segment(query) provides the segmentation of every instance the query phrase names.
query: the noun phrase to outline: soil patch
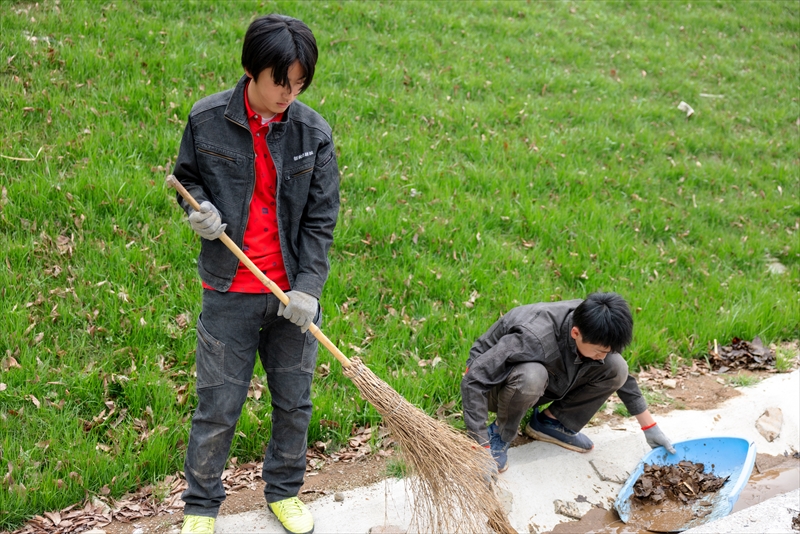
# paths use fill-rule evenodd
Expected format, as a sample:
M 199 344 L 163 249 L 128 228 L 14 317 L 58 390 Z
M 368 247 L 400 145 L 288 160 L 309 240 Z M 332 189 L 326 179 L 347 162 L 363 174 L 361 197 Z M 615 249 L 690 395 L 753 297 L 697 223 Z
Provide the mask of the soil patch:
M 307 472 L 299 497 L 304 502 L 309 503 L 323 496 L 370 485 L 384 479 L 388 476 L 386 467 L 387 457 L 376 455 L 370 455 L 351 462 L 332 462 L 318 470 Z M 131 534 L 140 528 L 142 534 L 171 534 L 179 530 L 182 519 L 181 508 L 153 516 L 140 518 L 127 522 L 116 520 L 100 528 L 108 534 Z M 260 467 L 258 467 L 258 483 L 253 487 L 247 487 L 230 493 L 222 505 L 219 515 L 228 515 L 258 510 L 266 506 L 263 493 L 264 483 L 260 479 Z

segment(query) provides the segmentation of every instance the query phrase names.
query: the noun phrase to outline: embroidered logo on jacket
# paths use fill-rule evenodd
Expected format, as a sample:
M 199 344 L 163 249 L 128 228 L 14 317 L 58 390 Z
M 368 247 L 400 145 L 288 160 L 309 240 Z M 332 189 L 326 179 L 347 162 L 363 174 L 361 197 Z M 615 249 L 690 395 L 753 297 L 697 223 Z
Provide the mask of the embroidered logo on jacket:
M 297 161 L 313 155 L 315 153 L 312 151 L 308 151 L 298 155 L 294 156 L 292 160 Z

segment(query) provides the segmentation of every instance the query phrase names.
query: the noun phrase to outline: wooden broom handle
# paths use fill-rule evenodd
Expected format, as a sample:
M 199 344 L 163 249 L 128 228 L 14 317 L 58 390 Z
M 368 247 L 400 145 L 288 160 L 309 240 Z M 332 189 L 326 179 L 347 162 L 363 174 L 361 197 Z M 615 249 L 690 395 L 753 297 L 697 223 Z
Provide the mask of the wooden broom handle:
M 218 239 L 224 243 L 231 252 L 285 305 L 289 305 L 290 300 L 284 292 L 256 266 L 230 238 L 228 235 L 223 232 Z M 351 362 L 330 340 L 313 322 L 309 325 L 309 329 L 316 339 L 330 351 L 344 367 L 351 367 Z M 166 179 L 167 185 L 175 189 L 192 207 L 195 211 L 200 211 L 200 205 L 173 175 L 168 175 Z

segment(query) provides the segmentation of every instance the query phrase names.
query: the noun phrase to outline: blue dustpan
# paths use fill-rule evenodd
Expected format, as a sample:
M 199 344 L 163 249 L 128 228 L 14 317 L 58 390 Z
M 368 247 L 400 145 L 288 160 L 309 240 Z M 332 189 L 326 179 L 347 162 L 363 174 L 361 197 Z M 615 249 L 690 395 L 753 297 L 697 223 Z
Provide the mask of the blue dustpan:
M 697 517 L 674 529 L 674 531 L 682 531 L 725 516 L 729 514 L 750 477 L 756 458 L 756 448 L 754 442 L 738 437 L 705 437 L 674 443 L 676 454 L 670 454 L 662 447 L 655 448 L 643 457 L 621 489 L 614 503 L 614 507 L 623 522 L 628 522 L 630 518 L 631 499 L 634 485 L 643 472 L 645 464 L 662 465 L 676 464 L 684 460 L 705 464 L 705 472 L 711 472 L 717 476 L 730 478 L 713 497 L 711 511 L 703 517 Z

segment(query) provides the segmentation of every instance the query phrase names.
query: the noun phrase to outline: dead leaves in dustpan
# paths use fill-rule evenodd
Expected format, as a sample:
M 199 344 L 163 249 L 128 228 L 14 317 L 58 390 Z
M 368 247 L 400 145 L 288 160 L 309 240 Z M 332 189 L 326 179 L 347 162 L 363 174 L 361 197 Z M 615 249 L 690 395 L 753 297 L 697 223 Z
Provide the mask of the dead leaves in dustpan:
M 704 464 L 685 460 L 676 464 L 664 465 L 645 464 L 643 473 L 633 486 L 634 495 L 640 500 L 657 504 L 667 498 L 686 504 L 698 499 L 707 494 L 717 492 L 730 477 L 719 477 L 710 472 L 706 474 Z

